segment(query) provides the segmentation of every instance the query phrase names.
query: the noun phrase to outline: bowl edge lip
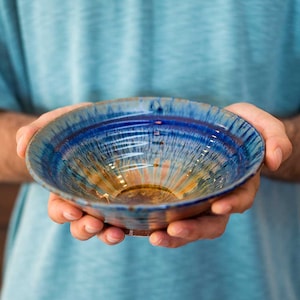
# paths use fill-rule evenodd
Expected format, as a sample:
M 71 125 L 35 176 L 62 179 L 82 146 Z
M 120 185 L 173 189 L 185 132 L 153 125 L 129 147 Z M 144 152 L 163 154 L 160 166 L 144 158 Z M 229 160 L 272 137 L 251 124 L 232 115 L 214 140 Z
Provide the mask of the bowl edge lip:
M 25 155 L 25 162 L 28 170 L 35 182 L 45 188 L 50 192 L 54 193 L 67 200 L 83 206 L 101 210 L 101 208 L 108 208 L 120 210 L 149 210 L 153 211 L 160 210 L 164 210 L 170 208 L 177 208 L 185 206 L 190 206 L 199 203 L 208 201 L 222 196 L 229 193 L 242 185 L 252 177 L 256 175 L 263 164 L 265 152 L 265 143 L 262 134 L 249 122 L 242 117 L 232 112 L 217 106 L 191 99 L 171 97 L 148 96 L 142 97 L 128 97 L 116 99 L 110 99 L 87 104 L 74 109 L 59 116 L 50 121 L 47 125 L 36 132 L 31 139 L 28 144 Z M 97 202 L 85 199 L 60 190 L 45 182 L 36 174 L 30 162 L 29 154 L 31 146 L 46 127 L 48 128 L 57 121 L 73 114 L 79 111 L 84 110 L 88 107 L 103 106 L 113 102 L 125 102 L 131 100 L 141 100 L 152 101 L 156 99 L 162 99 L 167 101 L 171 100 L 181 102 L 191 102 L 209 108 L 214 108 L 224 112 L 229 115 L 241 120 L 249 125 L 260 138 L 260 157 L 250 171 L 243 176 L 237 181 L 225 188 L 209 194 L 202 197 L 168 203 L 159 204 L 159 205 L 147 204 L 125 205 L 127 204 Z

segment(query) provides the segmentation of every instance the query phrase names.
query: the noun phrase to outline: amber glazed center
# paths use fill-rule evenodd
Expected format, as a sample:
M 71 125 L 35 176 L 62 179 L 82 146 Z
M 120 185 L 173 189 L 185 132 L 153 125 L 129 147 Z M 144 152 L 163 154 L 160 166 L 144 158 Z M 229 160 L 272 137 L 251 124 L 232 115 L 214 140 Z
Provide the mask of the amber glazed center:
M 132 205 L 139 204 L 155 204 L 168 203 L 178 201 L 178 198 L 168 189 L 162 186 L 156 185 L 152 185 L 148 184 L 146 185 L 140 185 L 131 187 L 123 190 L 118 194 L 116 198 L 119 203 Z

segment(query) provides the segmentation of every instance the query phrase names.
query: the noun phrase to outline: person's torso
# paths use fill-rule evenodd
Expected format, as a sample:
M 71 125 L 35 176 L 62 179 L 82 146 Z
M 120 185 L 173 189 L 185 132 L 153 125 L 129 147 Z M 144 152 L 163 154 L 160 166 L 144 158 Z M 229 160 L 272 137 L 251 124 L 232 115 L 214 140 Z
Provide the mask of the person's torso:
M 83 101 L 96 101 L 132 96 L 168 96 L 189 98 L 222 106 L 239 101 L 251 102 L 277 115 L 285 116 L 298 113 L 300 105 L 300 8 L 299 1 L 217 1 L 57 1 L 16 1 L 0 0 L 0 18 L 3 47 L 0 54 L 7 60 L 0 67 L 11 72 L 0 72 L 8 91 L 0 101 L 0 105 L 6 108 L 19 106 L 20 111 L 40 113 L 62 106 Z M 47 218 L 47 192 L 34 184 L 24 190 L 14 214 L 15 218 L 10 232 L 3 300 L 20 299 L 87 299 L 99 297 L 106 299 L 220 299 L 296 299 L 300 292 L 297 283 L 299 272 L 299 257 L 296 253 L 299 243 L 299 186 L 264 182 L 255 205 L 248 213 L 233 216 L 223 237 L 213 241 L 200 241 L 178 249 L 163 249 L 152 247 L 146 239 L 127 238 L 121 245 L 114 247 L 106 246 L 96 239 L 85 242 L 76 241 L 70 235 L 68 225 L 56 225 Z M 287 196 L 287 204 L 281 201 Z

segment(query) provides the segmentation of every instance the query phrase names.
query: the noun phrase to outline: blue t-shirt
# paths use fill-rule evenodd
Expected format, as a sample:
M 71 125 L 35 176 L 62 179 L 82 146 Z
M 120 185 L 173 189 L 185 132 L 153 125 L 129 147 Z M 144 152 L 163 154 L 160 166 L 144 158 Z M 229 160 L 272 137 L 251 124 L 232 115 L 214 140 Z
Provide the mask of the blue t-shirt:
M 250 102 L 278 116 L 284 117 L 298 114 L 300 109 L 300 1 L 253 0 L 249 1 L 220 0 L 204 1 L 144 1 L 140 0 L 116 1 L 0 0 L 0 108 L 38 114 L 61 106 L 84 101 L 97 101 L 134 96 L 168 96 L 188 98 L 221 106 L 243 101 Z M 123 243 L 115 246 L 107 246 L 95 238 L 82 242 L 71 237 L 68 224 L 60 225 L 54 223 L 47 217 L 47 201 L 49 193 L 37 184 L 24 185 L 14 211 L 7 245 L 2 300 L 105 299 L 140 299 L 267 300 L 300 300 L 300 185 L 263 179 L 253 208 L 241 215 L 232 215 L 224 236 L 215 240 L 198 241 L 177 249 L 165 249 L 151 246 L 146 238 L 127 237 Z

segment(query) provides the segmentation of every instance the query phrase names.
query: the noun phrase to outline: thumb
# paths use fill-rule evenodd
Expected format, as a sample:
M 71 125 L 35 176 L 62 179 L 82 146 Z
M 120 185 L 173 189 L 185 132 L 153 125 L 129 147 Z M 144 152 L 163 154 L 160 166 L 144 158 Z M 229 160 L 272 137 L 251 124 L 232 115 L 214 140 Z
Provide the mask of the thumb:
M 243 118 L 255 127 L 260 133 L 264 139 L 266 147 L 265 160 L 265 164 L 270 170 L 274 171 L 278 169 L 282 163 L 284 161 L 289 157 L 292 151 L 292 145 L 286 133 L 285 126 L 281 121 L 270 114 L 249 103 L 237 103 L 224 108 L 238 115 Z

